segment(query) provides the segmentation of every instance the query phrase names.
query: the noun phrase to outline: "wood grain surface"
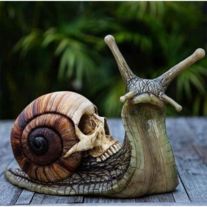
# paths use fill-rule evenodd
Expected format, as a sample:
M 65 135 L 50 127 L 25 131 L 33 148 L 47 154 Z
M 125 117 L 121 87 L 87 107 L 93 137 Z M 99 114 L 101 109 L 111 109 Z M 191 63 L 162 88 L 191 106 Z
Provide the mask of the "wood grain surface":
M 145 197 L 133 199 L 112 199 L 100 197 L 72 196 L 53 196 L 40 194 L 31 192 L 17 188 L 6 181 L 3 173 L 6 167 L 18 166 L 12 154 L 10 142 L 10 132 L 13 121 L 0 121 L 0 190 L 0 205 L 35 205 L 40 204 L 44 205 L 55 204 L 69 204 L 73 203 L 80 204 L 85 203 L 86 205 L 98 203 L 99 204 L 111 204 L 111 205 L 120 203 L 136 205 L 143 204 L 149 205 L 154 204 L 187 205 L 198 204 L 207 204 L 207 125 L 207 118 L 167 118 L 167 130 L 174 152 L 180 180 L 177 190 L 171 193 L 147 196 Z M 110 130 L 113 136 L 122 141 L 124 137 L 124 130 L 120 119 L 110 119 L 109 124 Z

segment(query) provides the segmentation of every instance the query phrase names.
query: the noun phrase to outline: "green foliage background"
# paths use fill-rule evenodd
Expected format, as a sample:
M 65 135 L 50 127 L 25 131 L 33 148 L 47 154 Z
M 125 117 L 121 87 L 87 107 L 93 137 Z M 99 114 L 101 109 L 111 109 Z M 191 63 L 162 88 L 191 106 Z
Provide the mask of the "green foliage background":
M 133 71 L 142 78 L 154 78 L 189 55 L 198 47 L 207 48 L 207 6 L 205 2 L 17 2 L 0 2 L 0 119 L 15 118 L 22 109 L 36 97 L 49 92 L 63 90 L 71 90 L 76 91 L 84 95 L 97 105 L 101 114 L 108 117 L 120 116 L 121 105 L 118 98 L 124 94 L 125 89 L 112 54 L 103 42 L 104 35 L 110 34 L 114 35 L 122 52 Z M 179 115 L 207 115 L 207 57 L 181 74 L 168 89 L 167 94 L 179 102 L 185 108 Z M 178 115 L 169 105 L 167 109 L 167 115 Z

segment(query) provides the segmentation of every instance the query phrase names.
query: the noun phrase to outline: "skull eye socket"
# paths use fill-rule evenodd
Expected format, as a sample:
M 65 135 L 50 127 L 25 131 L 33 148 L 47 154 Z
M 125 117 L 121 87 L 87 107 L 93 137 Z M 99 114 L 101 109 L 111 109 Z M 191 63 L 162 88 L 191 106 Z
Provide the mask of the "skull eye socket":
M 78 126 L 81 131 L 85 134 L 90 134 L 93 133 L 91 132 L 95 130 L 96 124 L 94 119 L 93 116 L 85 114 L 81 117 L 81 118 Z
M 81 118 L 78 126 L 81 131 L 85 134 L 87 135 L 92 133 L 95 129 L 98 124 L 99 122 L 100 124 L 100 119 L 97 119 L 97 117 L 93 115 L 90 115 L 84 114 Z M 110 134 L 108 125 L 105 118 L 104 119 L 104 127 L 106 135 L 109 135 Z

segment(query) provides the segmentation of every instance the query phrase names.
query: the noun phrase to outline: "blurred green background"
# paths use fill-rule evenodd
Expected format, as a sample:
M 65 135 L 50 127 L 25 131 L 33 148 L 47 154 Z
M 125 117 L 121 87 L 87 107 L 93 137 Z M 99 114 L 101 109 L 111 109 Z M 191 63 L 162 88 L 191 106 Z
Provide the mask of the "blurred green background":
M 109 117 L 120 117 L 121 105 L 118 98 L 124 94 L 125 88 L 113 57 L 103 40 L 104 36 L 108 34 L 114 35 L 123 54 L 132 70 L 142 78 L 154 78 L 192 53 L 196 48 L 201 47 L 207 50 L 207 3 L 203 2 L 17 2 L 0 2 L 0 119 L 8 119 L 15 118 L 27 104 L 39 96 L 52 91 L 71 90 L 83 94 L 98 106 L 100 114 Z M 172 83 L 167 92 L 168 95 L 185 107 L 179 115 L 190 116 L 194 115 L 198 116 L 207 115 L 207 57 L 194 65 L 184 72 Z M 167 115 L 174 116 L 178 115 L 174 108 L 167 106 Z

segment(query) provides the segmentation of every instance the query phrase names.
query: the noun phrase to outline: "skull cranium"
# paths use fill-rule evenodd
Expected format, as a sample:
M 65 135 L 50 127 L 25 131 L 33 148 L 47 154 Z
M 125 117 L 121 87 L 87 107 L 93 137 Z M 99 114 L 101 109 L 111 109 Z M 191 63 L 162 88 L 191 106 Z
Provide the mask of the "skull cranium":
M 80 141 L 76 144 L 69 150 L 65 153 L 64 158 L 68 157 L 75 152 L 88 151 L 91 156 L 98 159 L 97 160 L 97 161 L 101 161 L 106 159 L 111 155 L 115 153 L 121 148 L 121 144 L 116 140 L 109 134 L 109 129 L 105 118 L 98 115 L 97 111 L 96 113 L 96 108 L 93 104 L 94 109 L 92 113 L 86 113 L 82 115 L 78 123 L 75 123 L 75 131 L 76 135 Z

